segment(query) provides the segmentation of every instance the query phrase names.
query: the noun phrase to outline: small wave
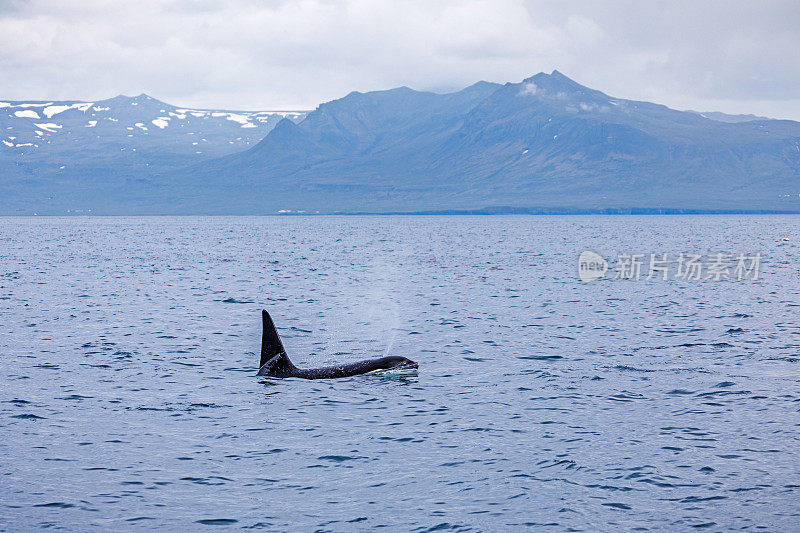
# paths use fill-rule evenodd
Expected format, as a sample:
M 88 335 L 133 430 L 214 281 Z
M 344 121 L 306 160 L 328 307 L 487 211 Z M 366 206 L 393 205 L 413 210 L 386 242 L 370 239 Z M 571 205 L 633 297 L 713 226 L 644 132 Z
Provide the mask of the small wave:
M 602 503 L 601 505 L 612 508 L 622 510 L 628 510 L 633 509 L 628 505 L 623 503 L 615 502 L 611 502 L 607 503 Z
M 318 460 L 324 460 L 328 461 L 337 462 L 337 463 L 342 462 L 361 459 L 364 459 L 364 457 L 358 456 L 353 456 L 331 455 L 318 456 Z
M 51 503 L 36 504 L 32 505 L 35 507 L 48 508 L 72 508 L 76 506 L 73 504 L 62 502 L 49 502 Z
M 612 368 L 620 371 L 633 372 L 642 372 L 646 373 L 655 372 L 655 370 L 638 368 L 632 366 L 626 365 L 617 365 Z

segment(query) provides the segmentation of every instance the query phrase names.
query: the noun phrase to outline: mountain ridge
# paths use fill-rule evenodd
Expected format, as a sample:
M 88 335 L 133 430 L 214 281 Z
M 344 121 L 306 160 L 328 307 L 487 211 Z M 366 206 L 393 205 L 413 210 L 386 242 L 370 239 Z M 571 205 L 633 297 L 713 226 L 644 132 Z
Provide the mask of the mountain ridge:
M 444 94 L 418 91 L 405 87 L 364 93 L 353 91 L 344 97 L 324 103 L 300 118 L 278 120 L 264 137 L 246 149 L 207 158 L 188 165 L 134 173 L 121 190 L 105 196 L 107 213 L 172 214 L 264 214 L 280 212 L 470 212 L 506 206 L 510 209 L 549 212 L 625 210 L 726 212 L 733 211 L 800 211 L 800 123 L 768 119 L 742 120 L 715 120 L 694 112 L 675 110 L 659 104 L 617 98 L 580 84 L 556 70 L 505 84 L 478 82 L 462 90 Z
M 537 74 L 517 83 L 493 84 L 477 97 L 468 97 L 468 89 L 443 95 L 413 91 L 407 88 L 354 94 L 321 105 L 294 127 L 274 131 L 247 152 L 193 167 L 170 176 L 184 183 L 198 177 L 250 213 L 282 210 L 372 212 L 472 210 L 501 205 L 522 208 L 580 210 L 614 209 L 699 210 L 797 210 L 800 140 L 800 124 L 789 121 L 722 122 L 652 103 L 615 98 L 575 82 L 558 71 Z M 214 210 L 200 201 L 189 209 Z M 230 179 L 248 190 L 239 196 Z M 371 109 L 370 103 L 381 102 L 379 113 Z

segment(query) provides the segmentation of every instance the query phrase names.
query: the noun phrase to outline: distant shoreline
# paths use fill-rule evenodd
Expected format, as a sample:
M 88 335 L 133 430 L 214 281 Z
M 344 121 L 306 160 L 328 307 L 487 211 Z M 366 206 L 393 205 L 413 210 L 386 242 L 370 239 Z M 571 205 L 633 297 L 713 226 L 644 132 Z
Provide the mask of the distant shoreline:
M 365 212 L 343 213 L 341 214 L 368 215 L 523 215 L 682 215 L 715 214 L 729 215 L 736 214 L 740 215 L 761 214 L 800 214 L 800 211 L 784 210 L 747 210 L 725 209 L 691 209 L 669 208 L 607 208 L 585 209 L 574 208 L 494 207 L 470 210 L 436 210 L 405 212 Z
M 0 218 L 85 217 L 248 217 L 303 217 L 326 216 L 462 216 L 469 215 L 492 216 L 515 215 L 540 216 L 573 216 L 592 215 L 615 216 L 638 215 L 774 215 L 800 215 L 800 211 L 786 210 L 681 209 L 673 208 L 613 208 L 591 209 L 551 208 L 523 208 L 498 207 L 476 209 L 450 210 L 393 211 L 389 212 L 352 211 L 332 212 L 294 212 L 209 214 L 205 213 L 152 213 L 148 214 L 136 213 L 104 214 L 91 213 L 39 214 L 0 214 Z

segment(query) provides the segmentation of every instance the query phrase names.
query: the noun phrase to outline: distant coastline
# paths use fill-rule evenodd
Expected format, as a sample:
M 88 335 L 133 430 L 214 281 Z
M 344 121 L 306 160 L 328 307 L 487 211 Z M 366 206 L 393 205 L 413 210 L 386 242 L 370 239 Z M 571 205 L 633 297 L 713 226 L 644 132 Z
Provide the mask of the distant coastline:
M 491 216 L 516 215 L 539 216 L 571 216 L 594 215 L 617 216 L 656 215 L 678 216 L 683 215 L 800 215 L 800 211 L 784 210 L 739 210 L 660 208 L 599 208 L 595 209 L 516 207 L 489 207 L 477 209 L 369 212 L 353 211 L 315 212 L 299 211 L 264 213 L 179 213 L 132 213 L 126 214 L 78 213 L 56 214 L 51 213 L 41 214 L 0 214 L 0 218 L 78 218 L 82 217 L 105 218 L 122 218 L 127 217 L 144 218 L 167 217 L 203 217 L 214 218 L 237 217 L 302 217 L 325 216 L 461 216 L 468 215 Z
M 600 208 L 594 209 L 562 208 L 520 207 L 488 207 L 479 209 L 451 210 L 431 210 L 408 212 L 377 212 L 373 213 L 365 212 L 339 213 L 353 215 L 754 215 L 763 214 L 767 215 L 782 214 L 800 214 L 800 211 L 784 210 L 740 210 L 706 209 L 656 208 Z

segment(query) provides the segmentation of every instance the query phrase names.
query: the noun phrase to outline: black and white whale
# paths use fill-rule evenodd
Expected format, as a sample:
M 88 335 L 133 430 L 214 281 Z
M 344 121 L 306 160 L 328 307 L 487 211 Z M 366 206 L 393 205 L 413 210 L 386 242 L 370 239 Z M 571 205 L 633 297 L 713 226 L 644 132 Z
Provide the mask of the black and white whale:
M 392 356 L 373 359 L 335 366 L 311 369 L 299 369 L 289 359 L 273 322 L 267 310 L 262 310 L 262 341 L 260 367 L 257 375 L 281 378 L 294 377 L 308 379 L 319 379 L 347 377 L 382 370 L 410 370 L 418 368 L 418 364 L 404 357 Z

